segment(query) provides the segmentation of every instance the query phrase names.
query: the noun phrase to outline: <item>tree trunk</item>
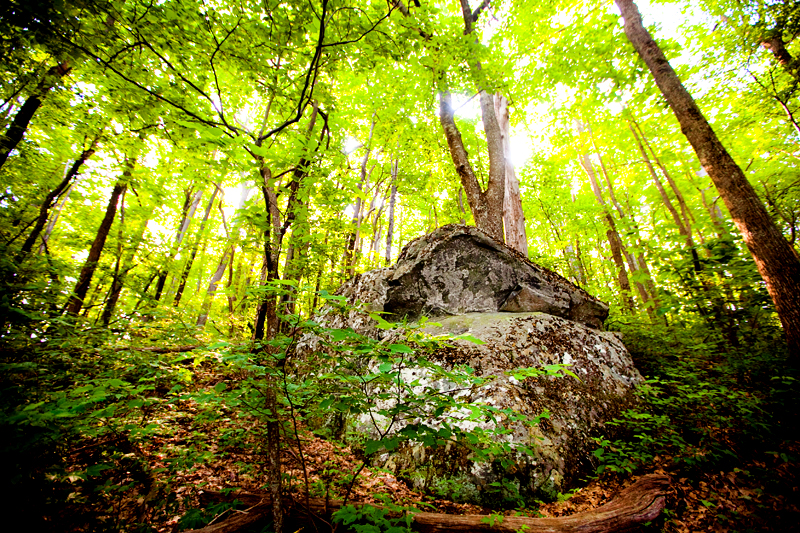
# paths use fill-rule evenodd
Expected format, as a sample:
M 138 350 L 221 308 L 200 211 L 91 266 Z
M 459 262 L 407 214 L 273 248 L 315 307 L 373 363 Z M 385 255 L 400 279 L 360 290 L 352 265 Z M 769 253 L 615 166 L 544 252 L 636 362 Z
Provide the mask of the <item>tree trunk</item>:
M 793 77 L 796 83 L 800 81 L 800 62 L 794 58 L 788 51 L 785 46 L 782 35 L 782 28 L 778 28 L 769 35 L 761 44 L 765 48 L 771 52 L 776 60 L 785 70 L 789 75 Z
M 520 252 L 523 256 L 528 257 L 528 250 L 525 218 L 522 206 L 519 184 L 515 171 L 510 159 L 511 150 L 510 143 L 510 126 L 508 105 L 507 98 L 497 93 L 494 97 L 495 113 L 497 117 L 501 134 L 505 163 L 505 187 L 503 207 L 503 216 L 506 244 L 512 248 Z
M 156 287 L 154 299 L 159 302 L 161 297 L 172 261 L 180 249 L 181 244 L 194 214 L 203 194 L 203 190 L 197 190 L 193 195 L 191 190 L 186 190 L 186 197 L 182 211 L 181 221 L 176 235 L 174 243 L 170 250 L 159 275 Z
M 73 293 L 70 297 L 65 308 L 67 313 L 76 316 L 80 313 L 93 276 L 104 247 L 107 237 L 116 215 L 119 198 L 126 189 L 136 162 L 136 158 L 130 158 L 127 163 L 127 167 L 123 173 L 122 179 L 117 181 L 112 191 L 105 214 L 89 252 L 88 256 L 81 271 Z
M 132 235 L 128 251 L 121 263 L 122 265 L 121 269 L 116 269 L 106 303 L 101 317 L 101 321 L 104 326 L 108 325 L 114 313 L 128 274 L 136 265 L 135 259 L 145 234 L 149 220 L 156 206 L 152 206 L 144 216 Z M 120 243 L 122 243 L 122 235 L 120 235 Z
M 442 88 L 439 100 L 440 122 L 444 131 L 450 153 L 468 200 L 476 226 L 500 242 L 504 242 L 503 214 L 506 184 L 506 158 L 501 130 L 495 111 L 494 97 L 478 84 L 482 119 L 489 157 L 489 180 L 485 191 L 482 190 L 469 161 L 468 155 L 464 147 L 463 140 L 454 119 L 450 90 Z M 461 0 L 462 13 L 464 22 L 464 36 L 473 33 L 473 25 L 484 5 L 473 13 L 467 0 Z M 475 78 L 478 79 L 481 68 L 480 62 L 474 59 L 468 61 Z
M 454 119 L 451 97 L 449 91 L 440 91 L 439 105 L 440 122 L 445 134 L 451 156 L 465 193 L 477 227 L 501 242 L 503 241 L 503 203 L 505 191 L 505 168 L 500 178 L 490 172 L 490 179 L 486 191 L 482 190 L 469 160 L 468 155 L 464 147 L 463 140 Z M 502 141 L 498 152 L 502 153 Z M 484 122 L 489 121 L 484 117 Z
M 41 242 L 38 248 L 37 253 L 41 254 L 45 252 L 47 248 L 52 232 L 62 211 L 66 204 L 72 191 L 78 183 L 82 180 L 83 176 L 79 175 L 69 186 L 57 202 L 54 210 L 41 237 Z
M 77 176 L 84 163 L 95 153 L 101 135 L 99 132 L 88 148 L 84 150 L 61 181 L 46 197 L 42 203 L 39 214 L 33 229 L 24 243 L 16 259 L 18 263 L 22 262 L 27 255 L 31 251 L 47 222 L 51 206 L 70 184 L 73 179 Z
M 658 86 L 675 114 L 685 135 L 693 147 L 703 167 L 712 179 L 744 239 L 772 298 L 784 329 L 792 357 L 797 358 L 800 354 L 800 300 L 797 296 L 800 292 L 800 262 L 792 249 L 771 218 L 742 171 L 725 149 L 656 43 L 642 24 L 641 15 L 632 0 L 615 0 L 624 18 L 625 33 L 652 73 Z
M 391 264 L 392 254 L 392 245 L 395 220 L 395 207 L 397 192 L 397 181 L 399 160 L 396 158 L 392 165 L 391 190 L 389 198 L 389 202 L 387 228 L 386 240 L 385 263 L 387 266 Z
M 49 69 L 32 93 L 20 108 L 0 141 L 0 169 L 5 164 L 10 154 L 17 146 L 22 139 L 28 127 L 33 116 L 48 93 L 62 77 L 69 73 L 71 69 L 68 62 L 63 62 Z
M 355 262 L 357 262 L 357 251 L 359 236 L 359 232 L 362 215 L 362 199 L 360 195 L 356 197 L 351 223 L 354 228 L 349 235 L 344 257 L 345 265 L 344 272 L 346 276 L 354 276 Z M 376 123 L 376 114 L 373 112 L 368 140 L 365 146 L 365 153 L 360 166 L 360 181 L 358 187 L 359 191 L 363 193 L 368 184 L 367 164 L 370 156 L 375 125 Z
M 219 282 L 222 278 L 229 263 L 232 259 L 239 239 L 239 229 L 242 219 L 239 213 L 243 206 L 251 189 L 243 184 L 240 188 L 240 193 L 235 210 L 234 216 L 236 218 L 228 235 L 229 246 L 225 250 L 217 265 L 209 281 L 208 287 L 201 307 L 201 311 L 196 322 L 196 326 L 204 327 L 207 321 L 208 317 Z
M 604 217 L 607 227 L 607 234 L 608 240 L 612 253 L 612 257 L 617 268 L 618 274 L 618 281 L 621 291 L 622 301 L 625 307 L 629 309 L 633 309 L 634 305 L 631 293 L 631 287 L 627 272 L 625 265 L 623 244 L 617 230 L 615 222 L 608 209 L 602 196 L 592 164 L 586 154 L 581 154 L 580 158 L 580 162 L 590 180 L 590 183 L 596 199 L 604 211 Z M 640 294 L 644 291 L 640 288 Z M 646 298 L 643 299 L 646 304 Z
M 192 267 L 197 255 L 199 246 L 202 239 L 203 233 L 218 192 L 221 188 L 221 184 L 216 183 L 211 197 L 206 207 L 202 221 L 196 235 L 191 251 L 191 253 L 184 266 L 180 279 L 173 303 L 174 308 L 178 306 L 180 302 Z

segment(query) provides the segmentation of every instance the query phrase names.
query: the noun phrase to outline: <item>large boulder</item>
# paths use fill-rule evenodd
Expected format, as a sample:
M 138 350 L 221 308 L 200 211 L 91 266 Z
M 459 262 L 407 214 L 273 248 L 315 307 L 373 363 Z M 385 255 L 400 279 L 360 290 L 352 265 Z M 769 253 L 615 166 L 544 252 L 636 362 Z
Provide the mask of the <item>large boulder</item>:
M 368 302 L 370 310 L 384 312 L 390 320 L 406 319 L 412 321 L 423 315 L 433 317 L 479 312 L 541 312 L 579 322 L 594 328 L 601 328 L 608 315 L 608 306 L 562 277 L 531 262 L 514 250 L 490 237 L 475 227 L 452 224 L 440 228 L 407 244 L 393 267 L 377 270 L 354 278 L 340 288 L 340 294 Z
M 592 470 L 592 451 L 597 447 L 594 439 L 604 434 L 604 424 L 636 404 L 634 389 L 642 380 L 621 340 L 613 333 L 600 331 L 609 307 L 553 272 L 543 269 L 475 228 L 451 224 L 406 245 L 395 266 L 368 272 L 345 283 L 337 293 L 352 302 L 361 301 L 369 312 L 383 312 L 386 319 L 414 321 L 424 315 L 436 321 L 423 330 L 430 335 L 466 336 L 480 339 L 484 344 L 452 339 L 427 357 L 448 370 L 465 364 L 478 376 L 492 378 L 487 386 L 455 393 L 460 402 L 489 404 L 500 409 L 509 408 L 531 418 L 548 413 L 538 426 L 515 425 L 511 433 L 502 437 L 508 442 L 534 451 L 515 455 L 512 467 L 477 460 L 461 448 L 429 449 L 413 444 L 380 458 L 382 465 L 420 485 L 460 486 L 475 499 L 496 481 L 512 482 L 523 495 L 541 497 L 567 491 Z M 351 329 L 389 344 L 399 332 L 378 328 L 368 313 L 351 309 L 347 314 L 324 313 L 317 318 L 327 327 Z M 517 380 L 514 370 L 556 364 L 565 365 L 576 377 L 548 375 Z M 477 423 L 449 414 L 448 422 L 468 430 Z M 435 427 L 443 422 L 432 416 L 425 424 Z M 305 339 L 301 344 L 314 350 L 314 339 Z M 444 393 L 449 392 L 447 383 L 437 383 Z M 360 431 L 369 431 L 366 418 Z M 492 429 L 488 420 L 483 429 Z
M 643 381 L 622 342 L 614 333 L 600 331 L 549 314 L 528 312 L 524 313 L 475 313 L 438 319 L 439 325 L 426 328 L 425 332 L 434 335 L 471 336 L 484 341 L 479 345 L 467 340 L 451 340 L 430 357 L 449 369 L 457 365 L 467 365 L 479 376 L 493 378 L 489 384 L 463 397 L 461 401 L 486 403 L 500 409 L 511 409 L 531 418 L 546 412 L 550 415 L 532 428 L 518 423 L 507 439 L 510 443 L 529 445 L 533 450 L 532 454 L 518 455 L 512 468 L 505 470 L 491 464 L 475 465 L 467 457 L 459 464 L 451 455 L 437 474 L 444 479 L 460 470 L 479 490 L 500 479 L 512 480 L 522 494 L 536 497 L 551 496 L 568 490 L 593 471 L 592 452 L 598 447 L 594 439 L 607 433 L 605 424 L 637 404 L 633 389 Z M 577 376 L 544 376 L 517 380 L 513 374 L 516 369 L 562 364 Z M 398 470 L 405 468 L 420 470 L 433 457 L 420 460 L 412 454 L 392 460 Z

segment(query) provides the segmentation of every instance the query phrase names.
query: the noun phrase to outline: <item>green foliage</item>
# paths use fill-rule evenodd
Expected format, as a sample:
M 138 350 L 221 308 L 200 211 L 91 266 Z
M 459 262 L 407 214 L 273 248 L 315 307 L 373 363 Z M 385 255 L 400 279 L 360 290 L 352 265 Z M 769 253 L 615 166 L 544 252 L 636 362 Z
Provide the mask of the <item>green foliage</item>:
M 779 339 L 774 339 L 768 344 L 754 344 L 720 353 L 712 346 L 701 344 L 688 332 L 679 335 L 674 329 L 664 337 L 652 330 L 645 332 L 627 328 L 625 332 L 627 343 L 641 369 L 648 377 L 645 385 L 639 389 L 642 403 L 640 410 L 631 410 L 609 424 L 611 433 L 621 431 L 622 439 L 596 439 L 600 447 L 593 453 L 599 464 L 598 472 L 633 473 L 657 460 L 670 457 L 674 467 L 687 471 L 702 469 L 731 469 L 742 460 L 789 437 L 784 427 L 796 409 L 794 398 L 798 392 L 793 369 L 785 358 Z
M 413 513 L 418 511 L 411 507 L 397 505 L 386 501 L 381 507 L 370 505 L 355 506 L 350 504 L 343 506 L 332 515 L 335 523 L 345 525 L 359 533 L 406 533 L 411 531 L 411 524 L 413 520 Z

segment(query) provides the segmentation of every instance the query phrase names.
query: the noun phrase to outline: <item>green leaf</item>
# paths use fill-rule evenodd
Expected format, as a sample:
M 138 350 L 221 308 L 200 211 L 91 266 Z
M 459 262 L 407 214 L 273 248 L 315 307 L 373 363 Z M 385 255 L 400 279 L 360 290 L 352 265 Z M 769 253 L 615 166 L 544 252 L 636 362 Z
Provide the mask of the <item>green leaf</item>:
M 401 344 L 392 344 L 388 346 L 392 353 L 405 353 L 409 354 L 414 353 L 413 349 L 405 345 Z

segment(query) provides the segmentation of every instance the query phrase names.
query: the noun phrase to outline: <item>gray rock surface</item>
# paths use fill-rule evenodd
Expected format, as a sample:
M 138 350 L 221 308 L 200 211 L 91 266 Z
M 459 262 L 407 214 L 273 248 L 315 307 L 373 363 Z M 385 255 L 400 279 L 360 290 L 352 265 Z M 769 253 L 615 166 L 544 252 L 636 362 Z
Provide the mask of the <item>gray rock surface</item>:
M 535 453 L 518 457 L 513 472 L 491 471 L 484 464 L 482 475 L 475 475 L 476 465 L 461 464 L 459 468 L 473 472 L 473 482 L 479 487 L 500 478 L 516 480 L 521 492 L 538 495 L 565 492 L 593 470 L 592 451 L 597 448 L 593 438 L 605 434 L 604 424 L 636 405 L 634 387 L 644 380 L 635 368 L 625 347 L 615 334 L 596 330 L 552 315 L 530 313 L 473 313 L 439 319 L 440 327 L 428 327 L 425 331 L 433 335 L 471 335 L 485 342 L 479 346 L 466 340 L 449 341 L 452 347 L 439 349 L 431 358 L 447 367 L 462 364 L 471 367 L 478 376 L 495 376 L 494 381 L 479 390 L 479 397 L 464 396 L 464 401 L 482 401 L 500 408 L 511 408 L 520 413 L 533 417 L 546 411 L 550 416 L 532 429 L 519 425 L 509 437 L 510 442 L 531 445 Z M 580 380 L 567 376 L 542 376 L 518 381 L 509 373 L 513 370 L 561 363 L 566 365 Z M 451 462 L 447 467 L 452 470 L 456 465 Z
M 407 244 L 393 267 L 373 271 L 350 280 L 340 289 L 339 294 L 360 299 L 369 303 L 369 311 L 385 311 L 388 320 L 397 321 L 405 318 L 412 322 L 423 315 L 433 317 L 479 312 L 542 312 L 579 322 L 599 329 L 608 315 L 608 306 L 562 277 L 531 262 L 512 249 L 490 237 L 475 227 L 452 224 L 440 228 Z
M 477 501 L 493 481 L 512 482 L 524 496 L 543 497 L 567 491 L 593 470 L 591 451 L 598 448 L 593 439 L 609 432 L 604 424 L 636 405 L 634 387 L 643 381 L 618 336 L 599 330 L 608 313 L 608 306 L 558 275 L 536 265 L 472 227 L 449 225 L 408 244 L 393 267 L 367 272 L 345 283 L 337 293 L 351 302 L 362 301 L 367 312 L 383 312 L 389 322 L 405 318 L 412 321 L 423 315 L 442 325 L 426 327 L 428 335 L 469 335 L 485 342 L 480 345 L 464 340 L 453 340 L 427 357 L 448 370 L 465 364 L 479 376 L 494 378 L 485 387 L 457 392 L 458 402 L 488 404 L 501 409 L 510 408 L 531 418 L 546 412 L 550 415 L 534 428 L 518 424 L 503 438 L 513 445 L 533 447 L 533 453 L 517 453 L 510 469 L 494 463 L 481 463 L 459 446 L 431 449 L 413 444 L 381 458 L 382 465 L 428 488 L 437 483 L 465 488 Z M 355 310 L 339 315 L 330 307 L 316 319 L 326 327 L 351 329 L 389 344 L 399 332 L 377 328 L 367 313 Z M 515 379 L 511 371 L 554 364 L 564 364 L 580 378 L 544 376 Z M 450 412 L 448 422 L 469 431 L 477 422 Z M 300 346 L 315 350 L 314 338 L 301 341 Z M 370 432 L 366 418 L 358 431 Z M 425 422 L 434 427 L 442 421 L 432 418 Z

